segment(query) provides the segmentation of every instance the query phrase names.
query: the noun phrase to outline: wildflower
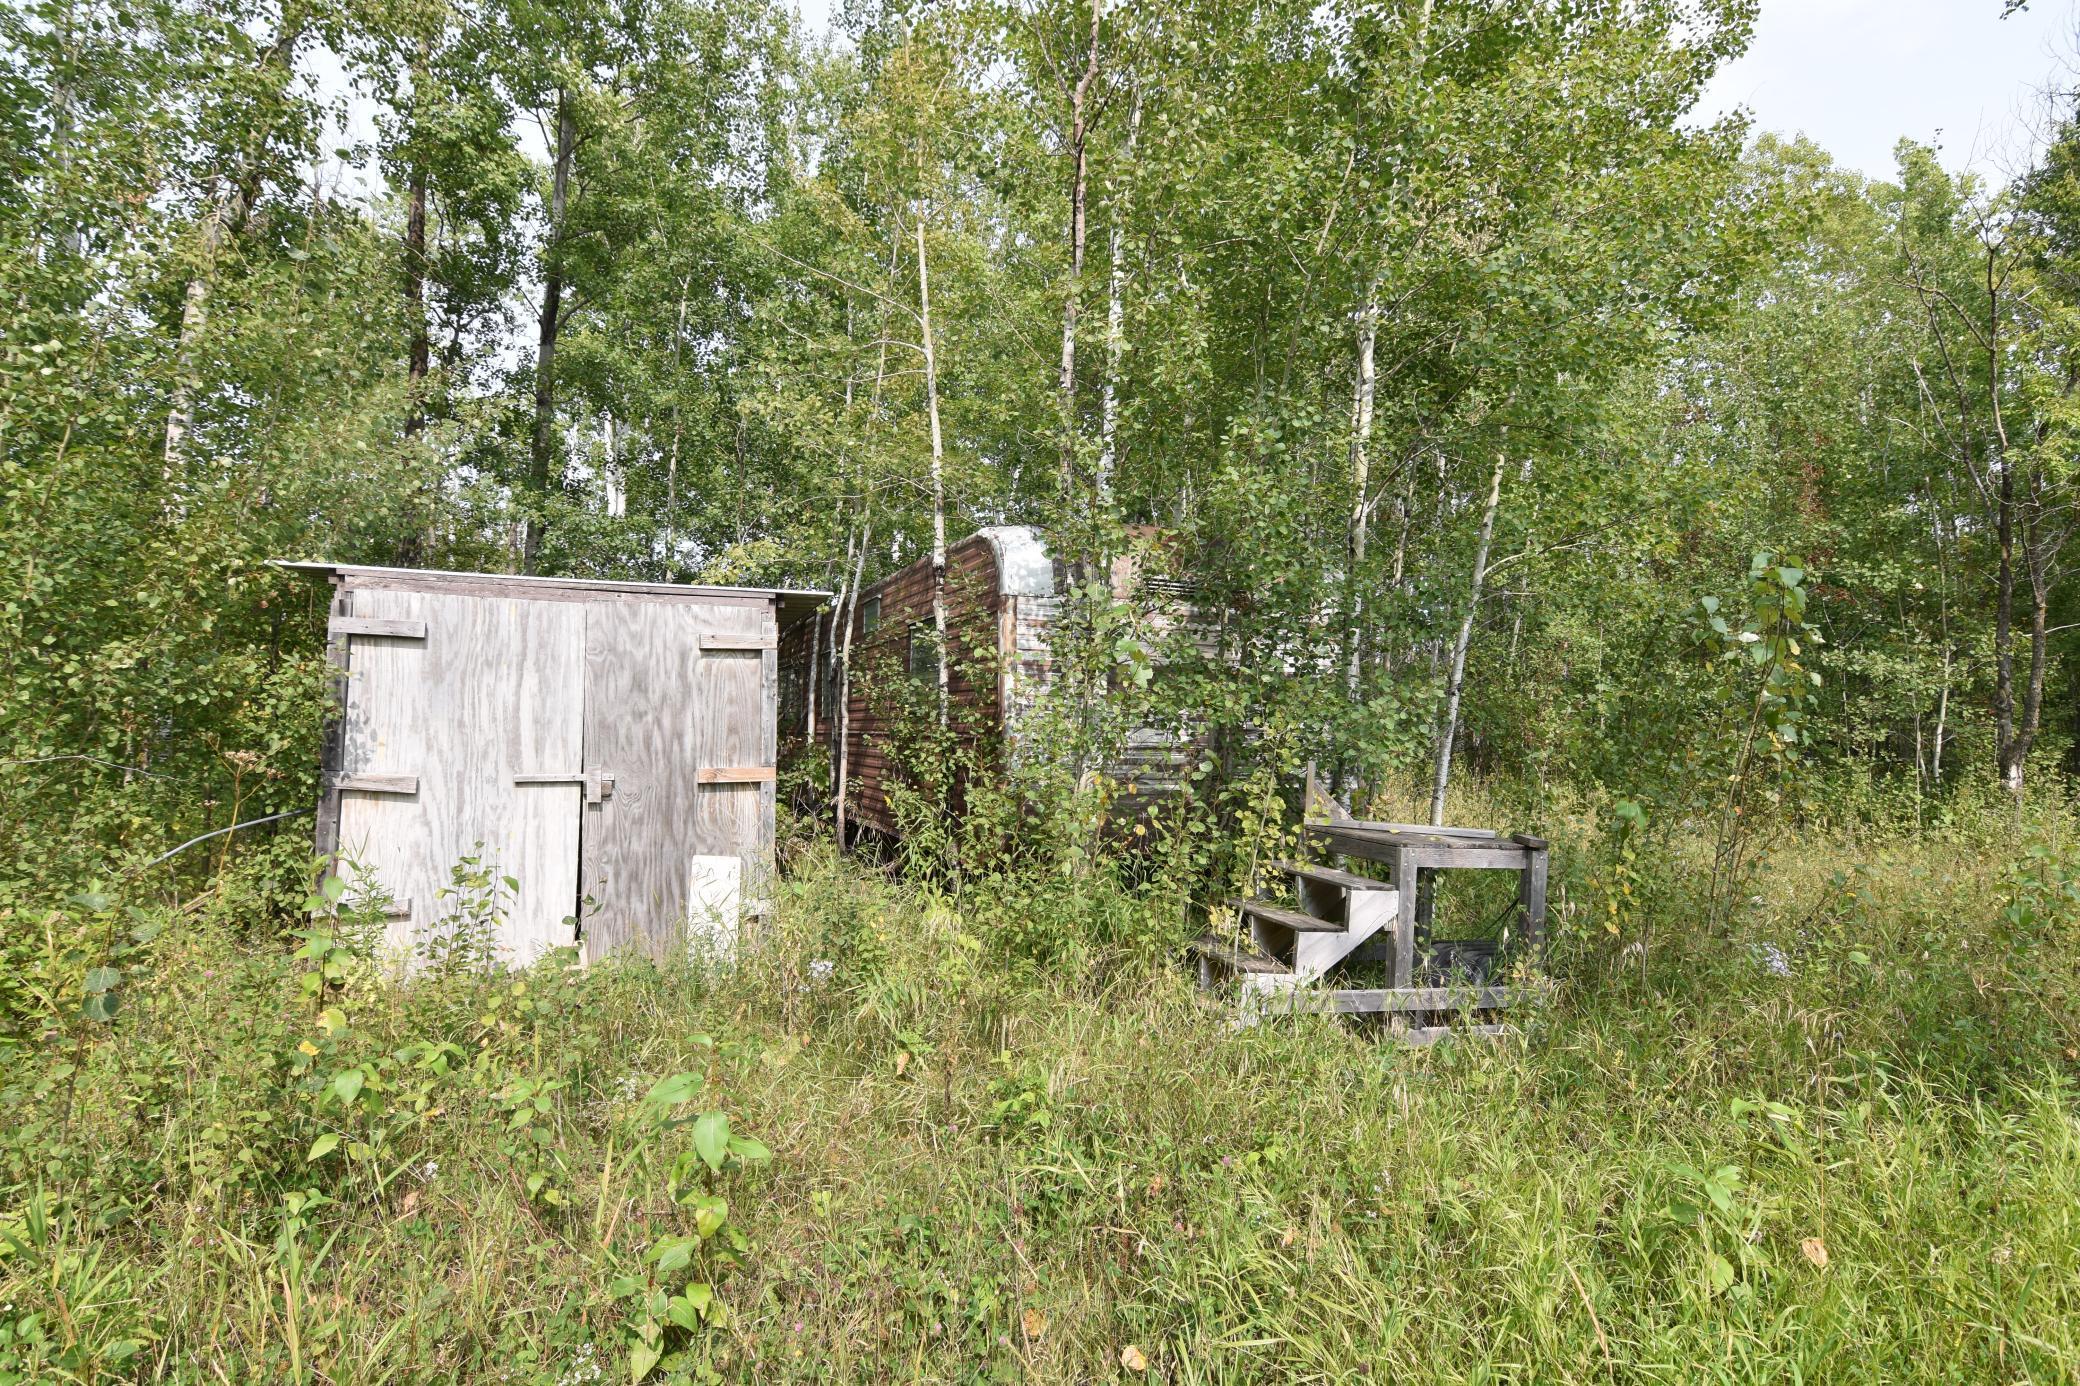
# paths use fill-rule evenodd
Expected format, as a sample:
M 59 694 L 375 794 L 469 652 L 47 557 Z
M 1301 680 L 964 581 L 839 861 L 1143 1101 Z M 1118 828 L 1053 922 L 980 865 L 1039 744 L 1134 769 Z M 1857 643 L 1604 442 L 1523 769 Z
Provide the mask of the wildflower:
M 593 1345 L 589 1342 L 580 1345 L 568 1368 L 558 1379 L 558 1386 L 578 1386 L 599 1380 L 603 1374 Z
M 809 972 L 812 980 L 818 983 L 827 982 L 835 973 L 835 963 L 832 959 L 813 959 L 809 966 Z

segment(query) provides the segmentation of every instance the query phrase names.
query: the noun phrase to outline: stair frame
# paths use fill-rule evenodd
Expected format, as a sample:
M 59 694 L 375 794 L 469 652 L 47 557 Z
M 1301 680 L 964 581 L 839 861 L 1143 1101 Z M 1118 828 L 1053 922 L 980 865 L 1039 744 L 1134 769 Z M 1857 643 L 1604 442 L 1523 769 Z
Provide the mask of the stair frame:
M 1242 1025 L 1284 1014 L 1375 1014 L 1384 1017 L 1389 1035 L 1407 1043 L 1426 1043 L 1458 1033 L 1494 1037 L 1508 1030 L 1496 1019 L 1501 1012 L 1537 1000 L 1543 988 L 1482 985 L 1417 986 L 1413 974 L 1416 950 L 1429 928 L 1435 873 L 1442 870 L 1512 870 L 1518 874 L 1517 924 L 1535 971 L 1543 973 L 1546 960 L 1546 893 L 1549 847 L 1545 840 L 1520 833 L 1506 838 L 1494 831 L 1347 820 L 1306 825 L 1304 842 L 1318 852 L 1384 868 L 1385 880 L 1318 863 L 1278 863 L 1294 882 L 1303 915 L 1344 924 L 1341 930 L 1297 930 L 1278 923 L 1278 914 L 1291 913 L 1262 901 L 1233 901 L 1255 953 L 1248 969 L 1222 967 L 1218 948 L 1240 952 L 1211 934 L 1195 945 L 1204 989 L 1229 979 L 1240 981 Z M 1385 956 L 1392 985 L 1384 988 L 1345 988 L 1323 984 L 1338 965 L 1355 958 Z

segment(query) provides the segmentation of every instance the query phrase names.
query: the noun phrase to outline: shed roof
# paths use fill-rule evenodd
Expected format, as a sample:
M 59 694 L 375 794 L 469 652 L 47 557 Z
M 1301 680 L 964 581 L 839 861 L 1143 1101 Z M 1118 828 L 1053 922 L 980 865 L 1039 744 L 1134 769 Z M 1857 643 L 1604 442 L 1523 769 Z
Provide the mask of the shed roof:
M 358 578 L 390 586 L 409 587 L 457 584 L 521 589 L 512 595 L 538 594 L 547 597 L 624 596 L 636 598 L 686 599 L 706 596 L 727 599 L 766 599 L 778 602 L 780 627 L 784 627 L 820 608 L 832 594 L 816 590 L 714 586 L 463 572 L 277 559 L 269 561 L 269 566 L 342 578 Z

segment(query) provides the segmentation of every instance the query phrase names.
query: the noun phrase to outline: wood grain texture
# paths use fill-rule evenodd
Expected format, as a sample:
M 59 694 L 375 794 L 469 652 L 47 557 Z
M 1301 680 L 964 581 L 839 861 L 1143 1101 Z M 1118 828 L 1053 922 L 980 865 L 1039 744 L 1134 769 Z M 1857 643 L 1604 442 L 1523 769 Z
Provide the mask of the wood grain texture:
M 1344 818 L 1336 822 L 1335 826 L 1375 831 L 1407 834 L 1415 836 L 1491 840 L 1501 836 L 1497 830 L 1484 828 L 1439 826 Z
M 903 676 L 911 627 L 931 621 L 930 560 L 922 559 L 866 588 L 853 626 L 853 674 L 848 721 L 851 820 L 889 833 L 895 830 L 886 791 L 898 768 L 892 764 L 890 744 L 895 723 L 906 713 L 901 701 L 930 686 Z M 999 592 L 995 550 L 985 535 L 973 535 L 949 546 L 947 587 L 949 698 L 961 733 L 997 743 L 1002 720 L 1004 644 L 1001 617 L 1008 605 Z M 814 651 L 843 641 L 843 630 L 835 617 L 820 638 L 811 622 L 795 622 L 784 635 L 785 652 L 772 661 L 777 696 L 778 667 L 783 657 L 798 684 L 813 678 Z M 834 750 L 839 708 L 819 698 L 815 736 Z M 879 600 L 878 623 L 867 629 L 865 606 Z M 980 748 L 991 757 L 995 748 L 987 743 Z
M 594 583 L 583 580 L 546 580 L 486 574 L 439 574 L 404 571 L 371 573 L 349 569 L 349 579 L 359 590 L 394 590 L 483 597 L 505 600 L 549 601 L 612 605 L 641 605 L 668 603 L 711 608 L 722 605 L 738 605 L 759 609 L 771 608 L 773 595 L 761 589 L 705 589 L 657 585 Z
M 350 648 L 346 635 L 328 634 L 325 653 L 329 669 L 329 707 L 322 738 L 320 757 L 320 794 L 315 814 L 314 849 L 323 862 L 322 872 L 329 873 L 335 869 L 339 840 L 341 793 L 330 781 L 343 764 L 346 701 L 348 696 Z M 329 595 L 328 621 L 352 614 L 352 593 L 335 582 Z
M 587 622 L 586 769 L 615 777 L 614 794 L 587 817 L 584 886 L 594 912 L 586 920 L 589 957 L 627 948 L 661 959 L 680 947 L 687 927 L 690 865 L 695 856 L 731 856 L 743 859 L 742 894 L 763 894 L 773 835 L 773 766 L 776 747 L 773 665 L 777 633 L 773 604 L 675 602 L 594 607 Z M 704 636 L 724 643 L 703 650 Z
M 741 767 L 703 767 L 697 771 L 697 782 L 703 785 L 742 784 L 766 784 L 775 783 L 777 776 L 776 768 L 771 766 L 745 766 Z
M 1395 989 L 1344 989 L 1296 990 L 1290 993 L 1290 1009 L 1296 1013 L 1393 1013 L 1441 1011 L 1497 1010 L 1523 1005 L 1536 999 L 1534 994 L 1524 990 L 1494 986 L 1490 987 L 1442 987 Z
M 328 634 L 338 636 L 381 636 L 405 639 L 426 639 L 428 626 L 422 621 L 358 616 L 340 616 L 332 619 L 328 627 Z
M 583 764 L 587 772 L 614 776 L 615 794 L 586 812 L 583 849 L 583 888 L 589 912 L 583 922 L 588 960 L 630 950 L 661 960 L 672 952 L 683 928 L 690 859 L 695 853 L 693 824 L 699 801 L 695 731 L 705 715 L 695 694 L 701 633 L 713 628 L 709 607 L 691 603 L 657 603 L 588 608 L 585 639 L 586 708 Z
M 1229 900 L 1229 906 L 1248 918 L 1265 921 L 1296 933 L 1320 932 L 1327 933 L 1343 933 L 1341 920 L 1329 919 L 1286 908 L 1267 901 L 1252 899 Z
M 329 787 L 339 790 L 378 794 L 417 795 L 419 786 L 417 775 L 395 774 L 341 773 L 329 775 L 327 781 Z
M 1528 862 L 1530 855 L 1528 849 L 1513 845 L 1502 846 L 1484 845 L 1476 847 L 1424 847 L 1411 849 L 1415 864 L 1427 868 L 1521 870 Z
M 584 609 L 575 604 L 383 588 L 355 589 L 353 615 L 425 622 L 429 639 L 354 638 L 340 769 L 350 775 L 417 775 L 419 792 L 411 798 L 342 791 L 340 852 L 373 876 L 391 899 L 415 901 L 417 917 L 392 926 L 387 942 L 400 951 L 420 944 L 454 912 L 453 870 L 464 857 L 479 857 L 495 876 L 517 877 L 520 886 L 496 939 L 501 955 L 521 963 L 573 940 L 567 923 L 576 905 L 580 787 L 574 784 L 518 785 L 514 776 L 580 764 L 582 752 Z
M 1338 824 L 1314 824 L 1304 829 L 1309 843 L 1359 859 L 1387 862 L 1403 851 L 1412 853 L 1408 866 L 1481 869 L 1520 869 L 1527 863 L 1532 849 L 1500 840 L 1385 831 Z
M 770 913 L 777 885 L 777 780 L 759 785 L 754 810 L 754 845 L 744 856 L 745 915 L 752 916 Z M 778 763 L 780 730 L 777 713 L 780 682 L 777 632 L 783 614 L 784 603 L 777 598 L 760 619 L 776 638 L 759 656 L 758 764 L 772 766 Z
M 1396 887 L 1396 915 L 1393 927 L 1393 954 L 1390 965 L 1394 989 L 1407 989 L 1412 981 L 1415 944 L 1418 885 L 1417 873 L 1412 861 L 1412 850 L 1405 847 L 1394 847 L 1386 860 L 1391 878 Z
M 1316 864 L 1281 861 L 1272 864 L 1270 870 L 1284 873 L 1302 880 L 1312 881 L 1346 891 L 1388 890 L 1394 888 L 1391 883 L 1326 866 Z
M 694 734 L 695 763 L 702 769 L 773 766 L 777 757 L 776 653 L 763 649 L 753 652 L 700 651 L 691 698 L 701 715 Z M 699 789 L 691 852 L 707 855 L 738 855 L 746 861 L 741 890 L 746 898 L 769 898 L 775 785 L 769 780 L 708 783 Z M 776 614 L 771 608 L 755 611 L 741 608 L 709 612 L 710 629 L 719 635 L 765 639 L 776 636 Z
M 296 571 L 321 573 L 360 587 L 386 587 L 416 591 L 451 591 L 465 586 L 489 591 L 493 595 L 521 600 L 556 599 L 583 600 L 617 599 L 688 601 L 712 605 L 721 602 L 739 602 L 764 606 L 778 601 L 804 614 L 831 596 L 827 592 L 785 589 L 705 586 L 692 584 L 509 575 L 276 559 L 268 561 L 270 567 Z
M 1007 592 L 997 547 L 988 530 L 951 544 L 947 554 L 948 689 L 953 732 L 985 776 L 1033 751 L 1035 716 L 1054 683 L 1053 634 L 1068 607 L 1064 600 L 1020 585 Z M 909 633 L 931 622 L 932 589 L 930 561 L 922 558 L 864 589 L 853 633 L 853 684 L 846 715 L 849 794 L 848 820 L 890 835 L 895 832 L 888 791 L 905 776 L 894 732 L 904 716 L 917 716 L 919 695 L 930 683 L 904 677 Z M 1160 795 L 1177 792 L 1206 740 L 1202 730 L 1180 736 L 1169 728 L 1131 728 L 1122 754 L 1106 767 L 1107 774 L 1135 785 L 1138 797 L 1115 806 L 1137 816 Z M 829 631 L 811 621 L 795 621 L 782 635 L 781 662 L 789 668 L 789 687 L 801 690 L 813 679 L 817 652 L 844 643 L 841 622 L 835 618 Z M 836 749 L 836 700 L 818 700 L 812 729 L 803 736 Z M 1124 599 L 1141 600 L 1129 568 L 1115 571 L 1115 592 Z M 949 811 L 963 811 L 965 786 L 957 780 L 949 795 Z M 871 630 L 865 620 L 865 608 L 872 604 L 878 616 Z M 1202 644 L 1216 655 L 1210 634 Z
M 1193 940 L 1187 947 L 1191 952 L 1216 963 L 1232 972 L 1265 975 L 1290 974 L 1290 967 L 1274 959 L 1244 947 L 1232 939 L 1209 932 Z
M 1547 962 L 1546 925 L 1549 858 L 1547 848 L 1542 844 L 1529 850 L 1530 859 L 1519 878 L 1518 903 L 1519 925 L 1524 932 L 1533 966 L 1543 971 Z

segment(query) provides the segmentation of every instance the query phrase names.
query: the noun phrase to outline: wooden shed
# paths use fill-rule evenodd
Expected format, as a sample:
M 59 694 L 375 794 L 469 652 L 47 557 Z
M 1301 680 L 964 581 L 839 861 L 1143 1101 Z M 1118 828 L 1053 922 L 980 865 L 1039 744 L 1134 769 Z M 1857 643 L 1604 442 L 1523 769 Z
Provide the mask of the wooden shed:
M 316 846 L 340 862 L 354 890 L 387 899 L 393 952 L 421 945 L 456 912 L 455 866 L 473 857 L 494 877 L 518 880 L 494 939 L 503 958 L 521 963 L 575 942 L 588 959 L 627 949 L 662 958 L 696 928 L 729 929 L 768 898 L 774 830 L 777 652 L 780 629 L 823 603 L 819 593 L 440 572 L 316 563 L 285 563 L 331 579 L 328 653 L 339 673 L 339 714 L 326 740 Z

